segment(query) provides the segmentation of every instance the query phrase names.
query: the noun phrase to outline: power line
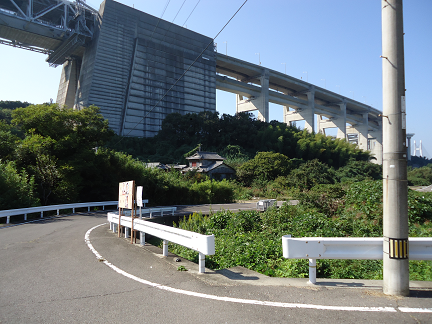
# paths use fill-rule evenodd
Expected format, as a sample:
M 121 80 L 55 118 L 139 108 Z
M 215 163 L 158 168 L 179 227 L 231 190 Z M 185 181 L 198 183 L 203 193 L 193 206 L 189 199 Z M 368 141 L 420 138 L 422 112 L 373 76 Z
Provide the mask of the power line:
M 123 137 L 127 136 L 146 118 L 158 105 L 167 95 L 173 88 L 184 76 L 202 55 L 214 41 L 226 27 L 242 8 L 247 2 L 249 0 L 245 0 L 241 6 L 239 8 L 228 21 L 216 35 L 202 51 L 189 66 L 184 72 L 169 89 L 165 93 L 158 101 L 147 113 L 140 121 L 138 121 L 132 129 L 115 144 L 119 144 Z
M 187 0 L 184 0 L 184 1 L 179 9 L 177 13 L 172 21 L 172 24 L 174 22 L 179 13 L 186 1 Z
M 173 24 L 173 23 L 181 10 L 186 1 L 187 0 L 184 0 L 181 6 L 177 12 L 177 13 L 174 18 L 171 22 L 171 25 L 168 26 L 168 28 L 162 38 L 162 41 L 164 41 L 166 35 L 167 35 Z
M 183 24 L 182 26 L 184 26 L 194 11 L 196 7 L 197 7 L 201 0 L 198 0 L 197 4 L 195 6 L 189 15 L 186 20 Z
M 167 0 L 167 2 L 161 15 L 159 18 L 159 19 L 150 37 L 150 41 L 151 40 L 153 35 L 159 24 L 168 6 L 170 2 L 170 0 Z

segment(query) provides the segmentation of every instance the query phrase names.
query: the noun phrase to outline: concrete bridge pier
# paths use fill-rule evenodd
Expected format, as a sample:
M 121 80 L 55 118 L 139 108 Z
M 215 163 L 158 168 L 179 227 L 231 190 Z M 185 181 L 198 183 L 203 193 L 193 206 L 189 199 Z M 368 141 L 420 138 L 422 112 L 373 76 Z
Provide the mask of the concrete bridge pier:
M 382 164 L 383 158 L 383 153 L 382 155 L 383 149 L 383 141 L 382 127 L 382 123 L 380 122 L 378 128 L 371 130 L 369 130 L 369 136 L 370 146 L 369 150 L 371 151 L 371 155 L 376 159 L 370 161 L 377 164 Z
M 324 133 L 322 134 L 326 135 L 326 131 L 325 133 L 326 128 L 337 128 L 338 130 L 336 137 L 342 139 L 346 139 L 346 102 L 341 102 L 339 105 L 340 109 L 340 113 L 333 117 L 331 117 L 327 119 L 323 119 L 323 116 L 319 115 L 318 117 L 318 121 L 317 125 L 319 134 L 320 133 Z
M 292 107 L 296 110 L 292 111 L 288 111 L 288 109 L 284 109 L 284 122 L 291 125 L 291 122 L 304 120 L 305 122 L 304 129 L 306 129 L 311 133 L 315 131 L 315 90 L 312 85 L 308 90 L 303 93 L 307 98 L 307 106 L 297 107 Z
M 241 94 L 236 96 L 236 113 L 249 111 L 258 110 L 258 119 L 265 122 L 269 122 L 269 70 L 265 68 L 259 78 L 261 86 L 261 90 L 260 94 L 256 97 L 253 96 L 245 100 Z M 243 82 L 247 82 L 247 80 L 240 80 Z
M 62 72 L 60 80 L 58 92 L 56 102 L 61 106 L 66 106 L 69 108 L 73 108 L 75 103 L 75 96 L 78 86 L 78 82 L 80 74 L 81 66 L 81 59 L 73 59 L 68 61 L 63 64 Z
M 336 116 L 328 118 L 329 119 L 324 120 L 321 115 L 319 116 L 318 117 L 318 121 L 317 125 L 318 131 L 326 135 L 325 129 L 328 128 L 338 128 L 338 130 L 336 138 L 342 139 L 346 139 L 346 101 L 339 103 L 340 111 Z
M 369 129 L 368 120 L 368 112 L 361 114 L 361 117 L 362 121 L 355 124 L 352 124 L 352 126 L 347 128 L 347 134 L 358 134 L 358 147 L 361 149 L 366 151 L 368 148 L 368 133 Z

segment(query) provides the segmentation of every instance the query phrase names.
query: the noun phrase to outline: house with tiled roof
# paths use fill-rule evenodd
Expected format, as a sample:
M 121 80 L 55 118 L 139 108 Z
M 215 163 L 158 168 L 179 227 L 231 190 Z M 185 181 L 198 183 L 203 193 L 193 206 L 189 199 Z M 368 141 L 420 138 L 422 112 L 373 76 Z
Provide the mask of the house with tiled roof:
M 194 171 L 207 174 L 213 179 L 217 179 L 217 180 L 235 178 L 235 171 L 236 170 L 224 163 L 225 158 L 214 152 L 197 151 L 196 153 L 186 158 L 189 162 L 189 166 L 181 170 L 183 174 L 189 171 Z

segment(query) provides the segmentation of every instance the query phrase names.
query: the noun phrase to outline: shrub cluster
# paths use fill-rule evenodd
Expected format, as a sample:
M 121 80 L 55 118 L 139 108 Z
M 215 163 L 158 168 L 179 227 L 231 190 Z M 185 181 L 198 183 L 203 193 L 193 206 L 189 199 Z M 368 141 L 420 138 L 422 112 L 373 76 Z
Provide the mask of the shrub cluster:
M 285 204 L 279 209 L 274 208 L 262 213 L 255 211 L 242 211 L 235 213 L 228 211 L 217 212 L 207 216 L 196 214 L 182 220 L 179 224 L 180 228 L 209 235 L 214 234 L 216 238 L 216 255 L 207 257 L 206 265 L 214 269 L 221 269 L 236 266 L 243 266 L 270 276 L 289 277 L 308 277 L 308 260 L 288 260 L 283 258 L 281 239 L 283 235 L 290 234 L 296 237 L 382 237 L 382 181 L 363 181 L 350 184 L 332 184 L 315 186 L 310 191 L 301 193 L 298 197 L 302 202 L 296 206 Z M 317 275 L 324 278 L 349 278 L 382 279 L 382 261 L 372 260 L 320 260 L 318 264 Z M 423 195 L 409 190 L 409 201 L 410 236 L 430 236 L 432 232 L 432 194 Z M 432 280 L 432 272 L 426 272 L 432 270 L 432 261 L 410 261 L 411 269 L 411 280 Z M 177 245 L 171 245 L 171 250 L 175 253 L 197 262 L 198 258 L 197 253 Z

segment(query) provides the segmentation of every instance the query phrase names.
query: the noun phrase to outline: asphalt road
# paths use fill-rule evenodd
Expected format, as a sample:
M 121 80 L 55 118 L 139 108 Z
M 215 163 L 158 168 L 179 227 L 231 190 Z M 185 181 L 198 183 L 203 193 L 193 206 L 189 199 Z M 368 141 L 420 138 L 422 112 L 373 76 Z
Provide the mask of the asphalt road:
M 198 273 L 198 266 L 187 261 L 175 262 L 173 254 L 164 259 L 156 247 L 134 245 L 110 232 L 108 225 L 96 226 L 107 222 L 104 213 L 83 213 L 74 215 L 0 229 L 0 323 L 241 323 L 360 323 L 432 323 L 432 284 L 428 283 L 412 289 L 412 298 L 391 298 L 382 294 L 378 282 L 328 280 L 316 286 L 307 285 L 305 279 L 282 279 L 269 278 L 241 268 L 236 268 L 218 272 Z M 179 265 L 185 266 L 189 271 L 176 271 Z M 84 240 L 87 232 L 88 240 Z

